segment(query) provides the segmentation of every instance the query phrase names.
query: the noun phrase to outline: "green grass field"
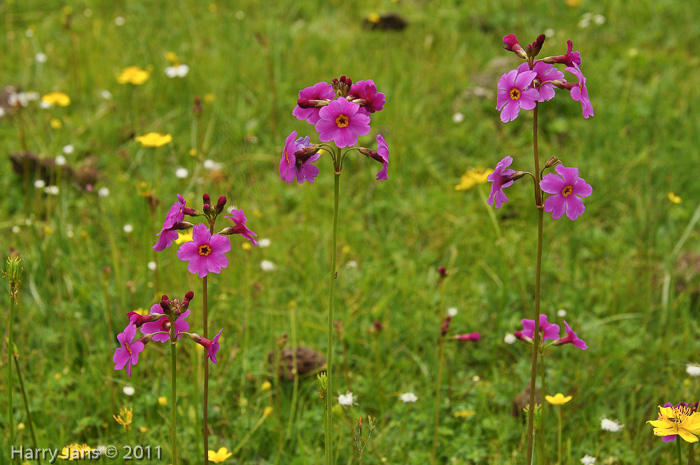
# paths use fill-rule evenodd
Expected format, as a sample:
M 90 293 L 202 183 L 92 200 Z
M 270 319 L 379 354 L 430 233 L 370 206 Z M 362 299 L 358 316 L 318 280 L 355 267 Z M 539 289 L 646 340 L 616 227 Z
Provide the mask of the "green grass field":
M 376 416 L 376 428 L 364 454 L 364 464 L 428 464 L 432 453 L 440 313 L 456 307 L 450 333 L 481 332 L 479 343 L 447 343 L 437 464 L 524 464 L 526 420 L 511 416 L 513 398 L 528 384 L 531 346 L 503 341 L 533 315 L 537 217 L 530 184 L 516 184 L 507 191 L 510 201 L 499 211 L 485 204 L 488 183 L 463 192 L 454 189 L 468 167 L 491 167 L 508 154 L 524 169 L 532 163 L 532 111 L 505 125 L 495 108 L 497 79 L 520 62 L 502 47 L 502 36 L 513 32 L 526 44 L 547 30 L 543 55 L 563 54 L 569 38 L 580 52 L 596 117 L 583 119 L 580 106 L 564 93 L 540 107 L 540 158 L 555 155 L 579 169 L 594 191 L 578 221 L 545 219 L 542 311 L 563 326 L 558 309 L 590 347 L 584 353 L 568 345 L 547 352 L 547 394 L 565 393 L 574 399 L 563 407 L 563 463 L 574 464 L 587 454 L 606 464 L 666 464 L 676 460 L 675 446 L 657 439 L 646 421 L 656 419 L 658 404 L 698 401 L 698 379 L 686 374 L 686 365 L 699 363 L 700 234 L 696 223 L 700 205 L 700 114 L 694 103 L 700 99 L 698 3 L 665 0 L 583 2 L 573 8 L 564 2 L 354 1 L 65 1 L 0 1 L 0 83 L 43 95 L 56 90 L 70 96 L 70 106 L 42 109 L 37 101 L 0 119 L 0 246 L 2 258 L 18 251 L 24 268 L 14 335 L 39 447 L 60 449 L 68 444 L 161 446 L 163 458 L 153 463 L 170 463 L 170 353 L 164 345 L 149 343 L 131 377 L 113 368 L 112 356 L 129 311 L 150 308 L 164 292 L 174 299 L 193 289 L 191 328 L 200 331 L 201 282 L 170 249 L 156 255 L 150 247 L 177 192 L 199 209 L 202 194 L 223 195 L 248 214 L 248 226 L 271 245 L 245 250 L 243 237 L 233 236 L 228 269 L 209 277 L 209 332 L 223 328 L 218 363 L 210 366 L 210 448 L 236 450 L 226 464 L 323 464 L 324 408 L 315 377 L 278 383 L 266 357 L 285 333 L 288 347 L 302 344 L 325 354 L 333 188 L 332 162 L 322 156 L 315 184 L 284 183 L 277 169 L 286 137 L 292 130 L 316 138 L 313 127 L 291 115 L 299 89 L 346 74 L 354 80 L 373 79 L 388 101 L 360 142 L 374 149 L 376 133 L 383 134 L 391 150 L 388 181 L 374 180 L 380 165 L 351 152 L 342 171 L 335 319 L 343 323 L 343 342 L 336 336 L 333 401 L 337 464 L 357 463 L 352 430 L 358 417 Z M 178 438 L 181 463 L 201 464 L 201 352 L 186 340 L 178 352 Z M 16 445 L 33 446 L 15 372 L 10 386 L 6 377 L 9 285 L 3 280 L 1 463 L 10 463 L 7 393 L 12 388 Z M 15 175 L 8 156 L 27 150 L 49 160 L 60 154 L 73 169 L 92 165 L 98 174 L 91 193 L 64 171 L 53 170 L 48 184 L 59 186 L 58 196 L 34 187 L 36 171 Z M 404 31 L 368 30 L 362 20 L 374 12 L 399 14 L 409 22 Z M 120 85 L 115 77 L 127 66 L 138 66 L 152 73 L 144 85 Z M 547 450 L 550 465 L 556 463 L 556 408 L 547 405 Z M 172 133 L 173 142 L 161 148 L 143 148 L 132 138 L 149 132 Z M 166 77 L 167 51 L 191 68 L 184 78 Z M 112 417 L 125 407 L 134 407 L 130 437 Z M 617 434 L 601 430 L 601 418 L 617 419 L 626 426 Z M 352 390 L 357 405 L 340 407 L 336 396 Z M 152 193 L 160 202 L 153 214 L 143 193 Z M 403 403 L 400 393 L 415 392 L 417 403 Z M 191 112 L 196 97 L 203 99 L 200 118 Z M 450 271 L 440 291 L 437 267 Z M 222 164 L 218 171 L 204 168 L 205 159 Z M 473 95 L 478 87 L 491 92 L 487 99 Z M 375 320 L 384 324 L 383 332 L 370 332 Z M 271 261 L 276 269 L 264 272 L 261 261 Z M 187 178 L 176 177 L 178 167 L 188 170 Z

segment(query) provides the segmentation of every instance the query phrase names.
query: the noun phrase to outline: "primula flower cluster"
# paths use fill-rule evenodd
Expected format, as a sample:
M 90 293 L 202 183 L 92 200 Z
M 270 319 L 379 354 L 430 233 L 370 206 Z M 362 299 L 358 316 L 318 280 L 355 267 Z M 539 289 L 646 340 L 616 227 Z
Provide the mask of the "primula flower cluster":
M 378 147 L 376 152 L 366 148 L 355 147 L 359 138 L 370 133 L 371 115 L 383 109 L 385 102 L 385 95 L 377 90 L 375 83 L 371 80 L 365 80 L 354 83 L 343 75 L 340 79 L 334 79 L 331 83 L 320 82 L 299 91 L 297 105 L 291 113 L 300 120 L 304 120 L 313 125 L 321 142 L 332 142 L 339 148 L 351 147 L 382 164 L 382 168 L 377 174 L 377 180 L 385 180 L 389 177 L 387 173 L 389 152 L 386 142 L 381 134 L 376 136 Z M 280 178 L 290 184 L 295 178 L 298 183 L 313 182 L 319 173 L 318 168 L 312 164 L 320 158 L 325 144 L 310 144 L 310 137 L 297 137 L 297 132 L 293 131 L 286 139 L 280 162 Z M 336 160 L 336 156 L 333 152 L 331 156 Z
M 541 341 L 552 340 L 552 345 L 557 346 L 567 344 L 571 344 L 582 350 L 586 350 L 587 346 L 586 342 L 578 337 L 565 320 L 564 323 L 566 336 L 560 338 L 560 326 L 553 323 L 549 323 L 545 314 L 540 314 L 539 319 L 539 332 L 541 336 Z M 535 320 L 526 319 L 522 319 L 523 330 L 514 332 L 515 337 L 528 343 L 532 343 L 534 339 Z
M 586 85 L 586 80 L 580 68 L 581 63 L 580 52 L 573 52 L 573 45 L 571 41 L 567 41 L 568 47 L 567 52 L 563 55 L 546 57 L 540 60 L 535 59 L 541 50 L 545 40 L 545 36 L 541 35 L 531 44 L 524 48 L 520 45 L 514 33 L 503 37 L 504 48 L 515 53 L 519 58 L 527 60 L 515 69 L 503 74 L 498 83 L 497 108 L 501 113 L 502 122 L 510 122 L 517 118 L 521 109 L 528 110 L 534 109 L 537 103 L 548 101 L 555 97 L 555 88 L 568 90 L 572 99 L 580 103 L 584 119 L 594 115 Z M 563 70 L 576 77 L 576 82 L 567 82 L 563 72 L 555 68 L 553 64 L 563 64 L 567 66 Z

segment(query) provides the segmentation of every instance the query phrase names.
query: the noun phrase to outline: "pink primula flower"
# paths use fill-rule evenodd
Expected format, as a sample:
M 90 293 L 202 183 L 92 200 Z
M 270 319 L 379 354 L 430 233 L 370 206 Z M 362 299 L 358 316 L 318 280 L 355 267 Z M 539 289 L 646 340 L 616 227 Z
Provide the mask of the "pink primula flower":
M 479 332 L 476 332 L 472 333 L 461 334 L 454 336 L 454 338 L 459 341 L 465 342 L 466 341 L 479 341 L 480 339 L 480 334 Z
M 580 102 L 584 118 L 589 118 L 590 116 L 594 116 L 593 108 L 588 95 L 586 84 L 586 79 L 583 75 L 578 65 L 574 64 L 573 67 L 567 67 L 565 70 L 575 75 L 578 80 L 578 84 L 570 88 L 570 94 L 573 100 Z
M 382 168 L 377 174 L 376 180 L 387 180 L 388 176 L 389 150 L 385 140 L 382 135 L 377 135 L 376 140 L 378 145 L 377 152 L 379 158 L 381 158 Z
M 557 165 L 555 169 L 558 174 L 550 173 L 546 174 L 540 182 L 540 186 L 543 191 L 551 195 L 545 200 L 544 208 L 545 212 L 552 212 L 554 220 L 560 218 L 566 213 L 568 219 L 575 220 L 584 213 L 585 207 L 582 198 L 589 197 L 592 193 L 592 187 L 586 183 L 584 179 L 579 177 L 579 169 L 574 167 L 568 168 L 562 165 Z
M 218 341 L 223 330 L 222 328 L 216 336 L 215 336 L 213 340 L 209 340 L 203 337 L 199 337 L 196 342 L 203 346 L 207 351 L 207 358 L 213 362 L 213 363 L 217 363 L 216 355 L 219 349 L 219 343 Z
M 131 377 L 131 366 L 136 365 L 138 362 L 139 353 L 143 351 L 145 346 L 140 340 L 133 341 L 136 334 L 136 326 L 130 323 L 123 332 L 118 334 L 117 338 L 121 345 L 121 347 L 116 349 L 112 359 L 115 364 L 114 370 L 120 370 L 126 367 L 127 374 Z
M 332 141 L 340 148 L 351 146 L 356 144 L 359 136 L 367 135 L 370 131 L 370 117 L 365 113 L 360 111 L 360 105 L 356 103 L 351 102 L 344 98 L 337 98 L 320 110 L 320 120 L 315 124 L 315 129 L 319 134 L 319 139 L 324 142 L 328 142 Z
M 542 341 L 549 339 L 556 340 L 559 338 L 560 327 L 556 324 L 547 322 L 547 314 L 540 314 L 539 321 L 539 330 L 542 335 Z M 535 320 L 523 319 L 521 321 L 523 328 L 521 334 L 529 338 L 534 339 Z
M 293 131 L 286 139 L 280 164 L 280 178 L 289 184 L 296 178 L 298 183 L 302 183 L 306 181 L 314 182 L 314 178 L 319 175 L 319 169 L 313 163 L 321 157 L 320 153 L 316 153 L 304 160 L 297 159 L 296 153 L 308 147 L 312 147 L 309 136 L 305 137 L 296 138 L 297 132 Z
M 564 81 L 564 75 L 561 71 L 557 69 L 551 64 L 546 63 L 542 61 L 538 61 L 532 70 L 536 73 L 536 80 L 540 83 L 536 88 L 539 93 L 539 102 L 551 100 L 555 95 L 554 85 L 551 81 L 557 80 L 560 81 Z M 522 63 L 517 69 L 520 73 L 525 72 L 530 70 L 528 63 Z
M 508 198 L 503 191 L 503 189 L 512 185 L 513 183 L 512 176 L 516 172 L 511 169 L 505 169 L 513 162 L 513 158 L 510 156 L 505 156 L 497 165 L 494 171 L 487 178 L 488 181 L 492 182 L 490 193 L 488 199 L 488 205 L 494 205 L 496 209 L 500 209 L 503 203 L 507 202 Z
M 234 223 L 233 234 L 239 234 L 251 241 L 256 247 L 259 243 L 253 238 L 258 236 L 257 234 L 250 230 L 245 224 L 247 219 L 242 209 L 238 210 L 235 209 L 231 210 L 232 216 L 226 216 L 223 218 L 231 219 Z
M 553 344 L 557 345 L 561 345 L 571 343 L 576 347 L 582 350 L 586 350 L 587 346 L 586 342 L 579 338 L 576 333 L 572 330 L 566 321 L 564 321 L 565 329 L 567 336 L 559 339 Z
M 373 80 L 363 80 L 353 83 L 348 97 L 352 100 L 358 99 L 362 101 L 356 103 L 360 103 L 362 112 L 373 113 L 382 110 L 385 103 L 385 94 L 377 91 L 377 88 Z
M 501 111 L 501 121 L 505 123 L 514 120 L 518 115 L 521 108 L 525 110 L 531 110 L 535 108 L 537 101 L 540 98 L 538 90 L 530 87 L 537 74 L 535 71 L 528 71 L 520 72 L 517 68 L 503 75 L 500 79 L 498 84 L 497 105 L 497 110 Z
M 331 100 L 336 96 L 330 83 L 323 82 L 319 82 L 310 87 L 300 90 L 298 94 L 300 99 L 313 100 Z M 319 119 L 319 114 L 320 108 L 303 108 L 299 106 L 296 106 L 293 111 L 293 115 L 295 116 L 300 120 L 306 120 L 311 124 L 316 124 Z
M 156 333 L 157 332 L 170 332 L 170 324 L 169 319 L 163 312 L 163 310 L 160 304 L 154 304 L 150 309 L 150 315 L 159 314 L 163 315 L 162 317 L 155 321 L 145 323 L 141 328 L 142 333 L 147 335 Z M 175 329 L 176 339 L 180 340 L 182 331 L 188 331 L 190 327 L 186 319 L 190 314 L 190 310 L 187 310 L 179 315 L 175 322 Z M 167 342 L 170 338 L 170 334 L 156 334 L 151 339 L 157 342 Z
M 193 240 L 182 244 L 177 253 L 178 258 L 184 261 L 189 261 L 188 269 L 191 273 L 196 274 L 201 278 L 207 276 L 209 272 L 216 273 L 220 273 L 222 269 L 228 267 L 228 260 L 225 254 L 230 251 L 231 247 L 229 239 L 227 237 L 217 234 L 212 235 L 208 227 L 204 223 L 199 223 L 193 227 Z
M 157 242 L 153 247 L 154 250 L 161 251 L 170 246 L 174 240 L 178 239 L 178 232 L 171 229 L 184 220 L 185 215 L 184 211 L 186 202 L 180 194 L 177 194 L 178 200 L 173 205 L 167 214 L 161 231 L 156 235 L 160 237 Z

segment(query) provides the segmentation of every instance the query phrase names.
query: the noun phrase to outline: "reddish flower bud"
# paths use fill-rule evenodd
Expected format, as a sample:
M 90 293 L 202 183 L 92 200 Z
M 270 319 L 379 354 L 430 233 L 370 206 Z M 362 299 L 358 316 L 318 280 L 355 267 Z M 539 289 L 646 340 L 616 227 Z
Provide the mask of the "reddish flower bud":
M 210 204 L 211 202 L 211 200 L 209 194 L 205 193 L 202 198 L 203 198 L 203 203 L 205 206 Z
M 441 335 L 444 336 L 446 335 L 449 330 L 450 322 L 451 322 L 451 318 L 449 315 L 445 320 L 441 327 Z
M 195 295 L 193 291 L 188 291 L 185 295 L 185 301 L 190 301 L 194 298 L 194 294 Z
M 504 49 L 514 52 L 517 55 L 522 58 L 526 58 L 527 56 L 524 49 L 520 45 L 515 35 L 511 33 L 503 37 L 503 43 L 505 44 Z
M 480 339 L 480 334 L 479 332 L 476 332 L 472 333 L 462 334 L 454 336 L 455 339 L 462 342 L 467 341 L 479 341 Z

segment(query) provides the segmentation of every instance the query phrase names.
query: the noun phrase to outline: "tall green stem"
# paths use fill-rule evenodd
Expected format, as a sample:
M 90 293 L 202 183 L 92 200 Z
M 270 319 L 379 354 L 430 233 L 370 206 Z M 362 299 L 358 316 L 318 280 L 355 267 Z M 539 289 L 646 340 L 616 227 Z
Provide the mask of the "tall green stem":
M 12 282 L 10 285 L 11 290 L 10 297 L 8 332 L 7 361 L 7 387 L 8 392 L 7 396 L 8 400 L 8 420 L 7 422 L 9 435 L 10 445 L 14 445 L 14 421 L 12 397 L 12 364 L 11 362 L 14 351 L 13 332 L 14 309 L 16 302 L 15 286 Z
M 171 332 L 171 409 L 171 430 L 172 452 L 172 465 L 177 465 L 178 462 L 177 457 L 177 447 L 176 430 L 177 412 L 176 408 L 177 404 L 176 381 L 177 382 L 176 370 L 177 366 L 175 337 L 174 324 Z
M 681 446 L 681 442 L 680 437 L 676 437 L 676 439 L 675 441 L 677 445 L 677 449 L 678 465 L 682 465 Z
M 544 400 L 546 395 L 545 372 L 545 365 L 544 348 L 543 348 L 540 365 L 541 371 L 541 391 L 540 395 L 542 400 L 540 416 L 540 428 L 539 439 L 541 443 L 541 454 L 540 465 L 548 465 L 547 457 L 545 450 L 546 445 L 545 436 L 545 415 L 546 403 Z
M 536 267 L 535 300 L 535 313 L 534 317 L 535 325 L 533 337 L 533 345 L 531 371 L 530 396 L 528 422 L 528 434 L 527 465 L 531 465 L 532 461 L 534 442 L 534 412 L 537 369 L 537 358 L 540 341 L 539 319 L 540 313 L 541 283 L 541 274 L 543 239 L 543 218 L 544 212 L 542 202 L 542 192 L 539 185 L 540 175 L 537 132 L 538 124 L 538 107 L 534 107 L 533 132 L 533 142 L 534 160 L 536 181 L 535 184 L 535 199 L 538 212 L 538 241 Z
M 209 447 L 208 416 L 208 401 L 209 379 L 209 366 L 207 358 L 207 352 L 205 349 L 204 354 L 204 362 L 203 369 L 204 373 L 203 390 L 203 434 L 204 456 L 204 464 L 209 465 L 208 453 Z M 208 339 L 208 327 L 207 323 L 208 319 L 208 310 L 207 279 L 206 275 L 203 279 L 203 310 L 203 337 Z
M 332 377 L 333 339 L 334 331 L 334 297 L 336 274 L 337 236 L 337 231 L 339 199 L 339 188 L 340 170 L 338 161 L 335 168 L 334 189 L 334 204 L 333 215 L 332 238 L 331 263 L 329 298 L 328 325 L 327 372 L 326 420 L 325 442 L 326 464 L 333 465 L 332 438 L 332 396 L 333 398 Z
M 695 465 L 694 452 L 694 445 L 693 443 L 689 443 L 689 450 L 688 465 Z
M 431 456 L 431 463 L 435 465 L 436 461 L 438 442 L 438 434 L 440 414 L 441 388 L 443 369 L 444 347 L 444 336 L 442 333 L 439 340 L 438 363 L 438 373 L 436 383 L 436 407 L 434 432 L 432 453 Z M 440 297 L 439 320 L 438 324 L 442 325 L 444 321 L 443 302 L 443 283 L 441 279 L 439 282 L 440 290 Z
M 558 457 L 557 464 L 560 465 L 562 464 L 562 428 L 562 417 L 561 410 L 562 410 L 561 406 L 557 406 L 558 414 Z

